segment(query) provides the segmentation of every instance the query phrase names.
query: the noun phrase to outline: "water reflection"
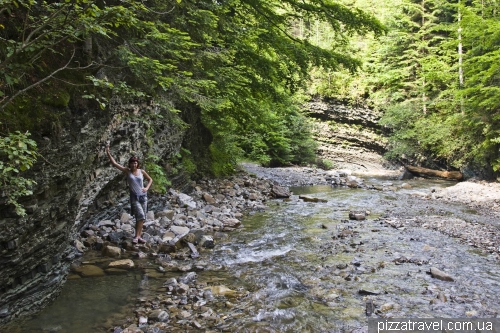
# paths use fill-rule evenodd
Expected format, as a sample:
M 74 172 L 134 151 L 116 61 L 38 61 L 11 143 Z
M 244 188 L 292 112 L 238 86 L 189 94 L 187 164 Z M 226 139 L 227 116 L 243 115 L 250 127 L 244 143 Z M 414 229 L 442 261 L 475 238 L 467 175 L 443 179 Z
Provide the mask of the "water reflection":
M 50 305 L 34 316 L 29 321 L 13 322 L 6 328 L 9 333 L 68 332 L 77 333 L 89 333 L 106 332 L 110 325 L 109 320 L 111 316 L 126 318 L 125 313 L 129 314 L 137 296 L 140 275 L 130 273 L 126 275 L 114 275 L 92 278 L 84 278 L 68 280 L 58 298 Z

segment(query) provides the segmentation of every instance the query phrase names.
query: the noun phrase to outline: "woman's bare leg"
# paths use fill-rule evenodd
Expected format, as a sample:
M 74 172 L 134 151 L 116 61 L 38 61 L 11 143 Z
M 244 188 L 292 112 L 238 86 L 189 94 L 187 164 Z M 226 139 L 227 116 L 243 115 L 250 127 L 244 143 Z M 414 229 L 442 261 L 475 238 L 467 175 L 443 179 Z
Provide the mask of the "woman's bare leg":
M 145 221 L 146 220 L 141 220 L 136 222 L 136 233 L 135 237 L 140 238 L 142 234 L 143 225 Z

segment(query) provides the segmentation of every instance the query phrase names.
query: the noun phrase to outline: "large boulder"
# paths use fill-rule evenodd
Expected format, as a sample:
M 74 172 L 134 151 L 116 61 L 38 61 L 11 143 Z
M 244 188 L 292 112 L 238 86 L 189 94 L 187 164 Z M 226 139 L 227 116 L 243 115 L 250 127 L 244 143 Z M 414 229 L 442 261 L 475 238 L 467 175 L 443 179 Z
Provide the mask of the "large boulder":
M 271 193 L 272 196 L 276 198 L 289 198 L 291 195 L 289 189 L 278 185 L 274 185 L 272 188 Z

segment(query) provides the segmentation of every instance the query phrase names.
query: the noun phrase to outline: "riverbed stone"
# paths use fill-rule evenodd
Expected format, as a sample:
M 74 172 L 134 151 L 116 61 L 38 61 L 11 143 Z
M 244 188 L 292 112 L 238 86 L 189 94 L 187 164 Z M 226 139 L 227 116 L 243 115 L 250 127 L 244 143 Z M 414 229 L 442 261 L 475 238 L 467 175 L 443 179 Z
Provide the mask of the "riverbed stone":
M 138 325 L 133 324 L 123 330 L 122 333 L 143 333 L 145 332 L 136 326 Z
M 215 247 L 215 243 L 213 238 L 212 237 L 207 235 L 203 235 L 199 243 L 200 246 L 206 248 L 211 249 Z
M 95 265 L 83 265 L 76 269 L 75 268 L 75 272 L 77 272 L 80 276 L 85 277 L 97 277 L 104 276 L 105 272 L 99 267 Z
M 113 243 L 119 243 L 125 236 L 125 235 L 123 231 L 118 231 L 120 232 L 110 232 L 108 236 L 109 241 L 110 241 Z
M 120 260 L 111 262 L 108 267 L 111 268 L 126 269 L 130 269 L 134 267 L 135 266 L 133 261 L 130 259 L 123 259 L 125 260 Z
M 130 214 L 126 213 L 122 213 L 121 217 L 120 218 L 120 223 L 129 223 L 132 218 L 132 216 Z
M 165 233 L 164 233 L 162 237 L 162 240 L 165 242 L 167 242 L 173 239 L 174 237 L 175 239 L 175 233 L 174 233 L 170 231 Z
M 238 293 L 234 290 L 232 290 L 227 287 L 223 285 L 218 285 L 220 286 L 210 286 L 203 289 L 208 290 L 210 290 L 211 291 L 213 295 L 219 295 L 231 297 L 232 296 L 236 296 L 237 294 Z
M 95 236 L 91 236 L 83 240 L 83 245 L 84 243 L 85 247 L 92 248 L 94 248 L 94 245 L 97 239 Z
M 121 249 L 118 247 L 108 245 L 104 247 L 102 251 L 102 255 L 105 256 L 110 257 L 117 258 L 121 256 Z
M 454 281 L 453 277 L 446 273 L 442 271 L 435 267 L 431 267 L 430 269 L 430 273 L 432 277 L 439 279 L 439 280 L 452 282 Z
M 178 284 L 174 286 L 174 294 L 177 295 L 185 295 L 189 290 L 190 289 L 188 285 L 184 283 L 178 283 Z
M 216 203 L 216 202 L 215 198 L 211 195 L 209 193 L 205 192 L 204 194 L 203 192 L 203 198 L 206 202 L 208 204 L 212 205 Z
M 86 229 L 81 232 L 81 236 L 85 238 L 93 236 L 96 233 L 91 229 Z
M 365 220 L 366 218 L 366 212 L 356 211 L 350 211 L 349 214 L 349 219 L 352 220 L 356 220 L 360 221 L 361 220 Z
M 173 225 L 175 226 L 171 226 L 170 231 L 174 233 L 177 236 L 181 236 L 181 237 L 185 235 L 190 232 L 190 229 L 187 227 L 177 226 Z
M 275 198 L 289 198 L 291 195 L 290 191 L 286 188 L 282 186 L 277 185 L 273 185 L 271 193 Z
M 241 224 L 241 222 L 237 219 L 233 218 L 229 218 L 222 221 L 222 222 L 224 225 L 224 227 L 232 228 L 236 228 L 240 226 Z
M 315 203 L 322 202 L 327 202 L 327 200 L 325 199 L 321 199 L 316 197 L 312 197 L 303 195 L 299 195 L 299 199 L 301 199 L 305 202 L 311 202 Z
M 197 206 L 196 203 L 191 196 L 188 195 L 183 193 L 179 193 L 177 194 L 178 198 L 178 204 L 182 207 L 188 207 L 194 209 L 196 209 Z
M 80 252 L 84 252 L 86 248 L 84 244 L 80 241 L 79 240 L 75 240 L 75 245 L 76 249 Z
M 381 306 L 379 310 L 381 312 L 386 312 L 391 310 L 394 309 L 395 305 L 394 303 L 386 303 L 382 305 Z
M 161 309 L 157 309 L 152 311 L 148 314 L 148 318 L 154 321 L 166 322 L 169 318 L 169 315 L 167 311 Z
M 109 220 L 103 220 L 99 222 L 98 227 L 114 226 L 116 224 L 113 221 Z
M 175 214 L 176 213 L 172 210 L 162 210 L 164 211 L 157 212 L 156 215 L 158 218 L 165 217 L 169 219 L 170 220 L 172 220 Z

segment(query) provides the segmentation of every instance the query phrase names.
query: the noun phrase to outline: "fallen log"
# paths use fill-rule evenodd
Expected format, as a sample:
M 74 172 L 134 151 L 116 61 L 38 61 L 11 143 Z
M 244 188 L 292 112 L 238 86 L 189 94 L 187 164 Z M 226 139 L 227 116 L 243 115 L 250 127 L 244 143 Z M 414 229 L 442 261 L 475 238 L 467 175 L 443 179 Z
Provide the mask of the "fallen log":
M 462 180 L 463 178 L 463 174 L 459 171 L 443 171 L 424 168 L 421 167 L 409 166 L 404 167 L 410 172 L 412 173 L 420 176 L 435 177 L 443 178 L 451 180 Z

